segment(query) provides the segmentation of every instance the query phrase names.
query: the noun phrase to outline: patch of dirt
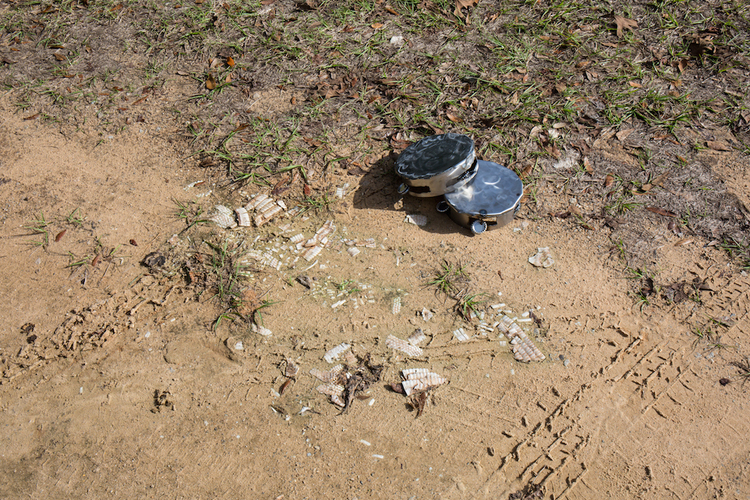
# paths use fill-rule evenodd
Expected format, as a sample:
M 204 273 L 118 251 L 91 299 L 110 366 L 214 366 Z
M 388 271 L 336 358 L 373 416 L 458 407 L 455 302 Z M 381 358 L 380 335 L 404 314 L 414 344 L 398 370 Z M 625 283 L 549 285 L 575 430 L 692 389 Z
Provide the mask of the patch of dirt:
M 0 290 L 0 498 L 170 497 L 178 490 L 195 497 L 316 498 L 739 498 L 749 497 L 747 396 L 750 308 L 747 126 L 745 33 L 727 25 L 700 33 L 661 6 L 635 5 L 627 17 L 534 4 L 426 3 L 408 17 L 409 3 L 358 8 L 266 2 L 256 10 L 232 2 L 138 6 L 92 1 L 29 6 L 12 1 L 1 6 L 0 72 L 8 91 L 0 100 Z M 398 195 L 393 162 L 410 142 L 443 130 L 472 134 L 480 157 L 506 163 L 525 180 L 523 205 L 510 225 L 475 236 L 436 211 L 436 200 Z M 266 194 L 275 213 L 250 209 L 251 227 L 222 228 L 211 220 L 221 203 L 232 210 L 257 202 Z M 505 317 L 546 357 L 541 362 L 517 362 Z M 405 396 L 405 369 L 428 369 L 437 381 Z M 536 268 L 527 259 L 547 246 L 555 264 Z M 737 17 L 729 5 L 704 19 Z M 407 215 L 426 216 L 425 226 L 416 226 Z

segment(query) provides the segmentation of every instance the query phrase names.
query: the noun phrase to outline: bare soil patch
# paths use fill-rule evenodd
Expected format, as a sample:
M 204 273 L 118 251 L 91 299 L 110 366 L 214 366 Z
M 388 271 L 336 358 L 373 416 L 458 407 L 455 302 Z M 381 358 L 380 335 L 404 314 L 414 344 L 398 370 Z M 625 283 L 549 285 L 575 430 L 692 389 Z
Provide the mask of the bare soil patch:
M 750 319 L 748 160 L 748 21 L 740 1 L 713 5 L 638 2 L 615 12 L 609 4 L 533 2 L 467 3 L 185 2 L 154 4 L 90 0 L 34 4 L 7 2 L 0 7 L 0 77 L 5 89 L 0 102 L 0 263 L 0 318 L 0 495 L 4 498 L 196 497 L 289 498 L 747 498 L 748 370 Z M 435 210 L 436 200 L 399 196 L 392 163 L 412 141 L 449 130 L 473 137 L 480 157 L 510 166 L 525 181 L 525 196 L 517 218 L 507 226 L 475 237 Z M 278 214 L 247 227 L 223 228 L 211 220 L 220 204 L 233 210 L 265 195 L 281 203 Z M 546 359 L 521 364 L 497 324 L 505 315 L 514 319 Z M 403 393 L 404 369 L 426 368 L 441 380 L 409 397 Z M 391 336 L 406 340 L 419 329 L 424 337 L 414 355 L 391 348 Z M 534 268 L 527 259 L 546 246 L 556 262 L 550 268 Z M 314 256 L 304 243 L 322 231 L 331 233 Z M 341 390 L 319 388 L 327 371 Z M 343 343 L 341 356 L 329 364 L 325 355 Z M 411 224 L 407 215 L 427 216 L 426 226 Z

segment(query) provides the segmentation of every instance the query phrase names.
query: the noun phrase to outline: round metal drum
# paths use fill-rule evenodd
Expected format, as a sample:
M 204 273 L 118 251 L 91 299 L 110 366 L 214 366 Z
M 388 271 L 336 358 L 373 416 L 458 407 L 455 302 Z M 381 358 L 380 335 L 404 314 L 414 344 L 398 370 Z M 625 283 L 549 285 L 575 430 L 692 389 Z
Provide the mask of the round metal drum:
M 467 183 L 476 174 L 476 165 L 474 143 L 472 139 L 465 135 L 449 133 L 427 137 L 407 147 L 401 154 L 395 164 L 395 171 L 405 182 L 398 188 L 401 194 L 408 192 L 414 196 L 421 197 L 439 196 L 459 188 Z
M 477 164 L 477 173 L 470 181 L 460 188 L 452 192 L 445 194 L 445 204 L 437 206 L 439 211 L 448 211 L 451 218 L 459 224 L 478 234 L 486 230 L 501 227 L 511 222 L 519 206 L 520 200 L 523 194 L 523 184 L 517 175 L 511 170 L 496 163 L 479 160 Z

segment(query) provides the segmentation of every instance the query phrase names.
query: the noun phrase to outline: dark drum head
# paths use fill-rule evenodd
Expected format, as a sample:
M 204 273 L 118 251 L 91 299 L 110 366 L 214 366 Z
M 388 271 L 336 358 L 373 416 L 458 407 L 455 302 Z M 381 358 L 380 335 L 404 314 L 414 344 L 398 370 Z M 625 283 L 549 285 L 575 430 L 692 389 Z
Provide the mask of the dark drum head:
M 401 154 L 395 164 L 396 172 L 399 176 L 408 179 L 427 179 L 447 171 L 463 161 L 473 152 L 474 144 L 472 139 L 464 135 L 451 133 L 427 137 L 407 147 Z
M 477 164 L 477 173 L 472 180 L 457 190 L 445 194 L 445 201 L 459 213 L 481 218 L 494 216 L 502 214 L 514 208 L 523 194 L 523 184 L 517 175 L 511 170 L 496 163 L 479 160 Z

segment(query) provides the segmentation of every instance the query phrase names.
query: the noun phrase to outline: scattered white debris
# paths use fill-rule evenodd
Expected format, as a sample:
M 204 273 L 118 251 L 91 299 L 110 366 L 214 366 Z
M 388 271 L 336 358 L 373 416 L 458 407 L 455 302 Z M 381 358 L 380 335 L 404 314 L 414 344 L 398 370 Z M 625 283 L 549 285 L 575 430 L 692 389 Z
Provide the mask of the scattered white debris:
M 460 342 L 468 341 L 470 338 L 463 328 L 459 328 L 453 332 L 455 338 Z
M 339 359 L 342 354 L 352 346 L 346 343 L 342 343 L 326 352 L 324 356 L 324 360 L 330 364 Z
M 401 384 L 405 394 L 408 396 L 415 392 L 423 391 L 437 387 L 447 382 L 447 380 L 439 375 L 424 368 L 416 368 L 403 370 L 402 373 L 405 379 Z
M 392 335 L 389 335 L 386 340 L 386 346 L 389 348 L 398 350 L 402 352 L 411 357 L 420 357 L 423 353 L 422 349 L 402 339 L 400 339 Z
M 262 326 L 256 325 L 258 324 L 253 323 L 251 329 L 254 333 L 257 333 L 263 336 L 271 336 L 273 332 L 269 329 Z
M 541 267 L 548 268 L 555 264 L 548 247 L 538 247 L 538 253 L 528 258 L 528 262 L 537 267 Z
M 231 209 L 223 205 L 215 205 L 215 214 L 208 218 L 213 222 L 219 226 L 225 229 L 230 229 L 238 226 L 235 220 L 234 213 Z
M 424 333 L 422 329 L 417 329 L 406 339 L 411 345 L 417 346 L 426 339 L 426 335 Z

